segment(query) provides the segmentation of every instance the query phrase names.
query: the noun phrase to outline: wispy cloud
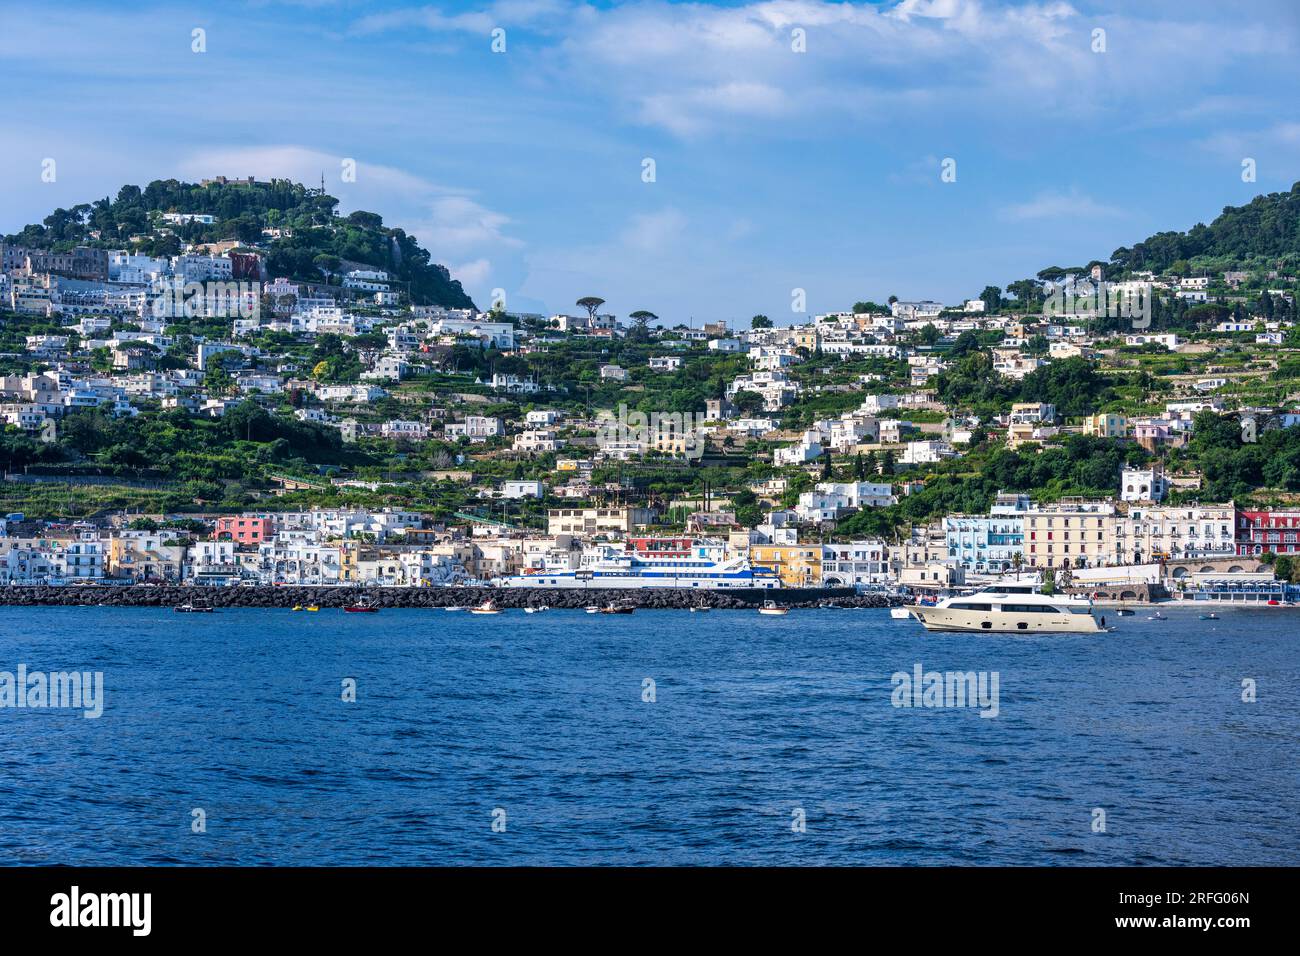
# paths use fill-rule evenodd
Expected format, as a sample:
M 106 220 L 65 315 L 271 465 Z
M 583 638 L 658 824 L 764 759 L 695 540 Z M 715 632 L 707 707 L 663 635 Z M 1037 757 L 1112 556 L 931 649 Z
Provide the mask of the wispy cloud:
M 1042 192 L 1029 201 L 1009 205 L 1002 208 L 999 213 L 1005 220 L 1013 222 L 1024 222 L 1036 220 L 1051 220 L 1068 221 L 1091 220 L 1124 216 L 1126 211 L 1118 207 L 1101 203 L 1076 191 L 1066 192 Z

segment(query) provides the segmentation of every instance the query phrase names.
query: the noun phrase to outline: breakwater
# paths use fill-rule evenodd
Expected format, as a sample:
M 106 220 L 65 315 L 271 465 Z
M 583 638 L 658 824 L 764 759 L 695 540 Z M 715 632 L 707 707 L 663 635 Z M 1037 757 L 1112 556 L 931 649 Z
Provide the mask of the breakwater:
M 783 606 L 805 608 L 828 604 L 843 607 L 887 607 L 901 604 L 898 598 L 880 594 L 858 594 L 848 588 L 698 590 L 670 588 L 617 589 L 512 589 L 452 587 L 376 588 L 289 586 L 227 587 L 168 585 L 118 585 L 10 586 L 0 588 L 0 606 L 90 606 L 167 607 L 200 602 L 219 608 L 290 608 L 296 605 L 313 605 L 323 608 L 340 608 L 364 600 L 384 608 L 437 608 L 451 606 L 474 606 L 490 598 L 503 608 L 537 607 L 574 608 L 615 602 L 640 608 L 683 609 L 699 606 L 721 609 L 751 609 L 770 599 Z

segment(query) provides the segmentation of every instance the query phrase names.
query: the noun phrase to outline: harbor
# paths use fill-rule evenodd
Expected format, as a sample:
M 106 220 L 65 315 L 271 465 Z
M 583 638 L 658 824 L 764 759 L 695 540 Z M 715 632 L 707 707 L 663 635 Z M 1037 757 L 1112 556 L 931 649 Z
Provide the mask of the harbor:
M 1298 634 L 1263 609 L 1221 608 L 1217 622 L 1181 606 L 1125 617 L 1114 635 L 933 634 L 884 610 L 793 609 L 783 617 L 746 610 L 703 614 L 645 608 L 623 617 L 558 608 L 530 616 L 512 607 L 496 617 L 390 607 L 376 614 L 233 607 L 181 619 L 166 607 L 9 607 L 0 607 L 0 670 L 103 672 L 102 717 L 28 709 L 0 711 L 0 740 L 7 762 L 0 799 L 25 825 L 0 828 L 0 853 L 15 864 L 566 865 L 1295 865 L 1294 767 L 1278 745 L 1300 735 L 1294 668 Z M 897 707 L 891 675 L 915 673 L 997 676 L 996 709 Z M 807 832 L 791 833 L 791 811 L 804 810 Z M 206 812 L 206 833 L 190 830 L 195 808 Z M 1106 833 L 1091 829 L 1098 807 L 1108 816 Z M 346 680 L 355 681 L 355 703 L 339 699 Z M 1243 697 L 1245 676 L 1258 688 L 1253 703 Z M 505 812 L 506 832 L 491 827 L 497 810 Z

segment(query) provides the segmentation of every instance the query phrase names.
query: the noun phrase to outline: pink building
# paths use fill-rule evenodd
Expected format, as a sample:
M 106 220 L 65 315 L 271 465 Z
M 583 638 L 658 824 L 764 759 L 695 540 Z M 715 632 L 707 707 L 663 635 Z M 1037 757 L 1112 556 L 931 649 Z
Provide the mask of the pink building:
M 218 519 L 215 534 L 216 540 L 231 540 L 239 544 L 259 544 L 273 536 L 272 519 L 263 517 L 229 516 Z

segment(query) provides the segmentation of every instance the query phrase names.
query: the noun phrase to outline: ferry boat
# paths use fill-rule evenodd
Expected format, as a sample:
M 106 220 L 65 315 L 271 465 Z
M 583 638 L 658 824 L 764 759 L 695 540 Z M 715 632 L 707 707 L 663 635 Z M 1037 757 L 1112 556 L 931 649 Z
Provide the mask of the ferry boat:
M 1036 584 L 993 584 L 968 593 L 946 597 L 932 606 L 913 606 L 907 609 L 928 631 L 1022 633 L 1100 633 L 1106 630 L 1094 615 L 1091 601 L 1064 595 L 1043 595 Z
M 770 569 L 752 566 L 744 556 L 728 556 L 726 545 L 719 541 L 691 538 L 631 538 L 624 544 L 600 544 L 584 550 L 575 564 L 565 555 L 543 560 L 541 567 L 528 568 L 522 573 L 501 578 L 496 582 L 498 587 L 571 588 L 635 588 L 658 587 L 704 589 L 762 588 L 776 589 L 782 586 L 778 575 Z

